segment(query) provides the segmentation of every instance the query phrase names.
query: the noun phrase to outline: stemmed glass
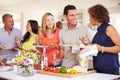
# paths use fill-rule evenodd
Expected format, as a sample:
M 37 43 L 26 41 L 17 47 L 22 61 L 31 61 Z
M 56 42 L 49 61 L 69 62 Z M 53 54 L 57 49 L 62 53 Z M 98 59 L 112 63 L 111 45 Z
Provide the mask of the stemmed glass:
M 53 55 L 53 65 L 55 69 L 56 61 L 57 57 L 55 53 Z

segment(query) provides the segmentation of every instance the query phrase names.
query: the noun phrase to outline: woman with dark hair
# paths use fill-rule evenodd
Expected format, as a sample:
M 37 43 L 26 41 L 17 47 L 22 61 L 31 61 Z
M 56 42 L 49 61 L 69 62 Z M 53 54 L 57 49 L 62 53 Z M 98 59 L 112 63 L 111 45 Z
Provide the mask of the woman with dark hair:
M 17 42 L 19 47 L 20 47 L 24 50 L 33 50 L 36 48 L 33 46 L 33 42 L 34 44 L 37 36 L 38 30 L 38 22 L 35 20 L 29 20 L 27 21 L 26 30 L 27 32 L 25 34 L 23 38 L 22 45 L 23 46 L 19 45 L 19 41 Z
M 97 46 L 98 52 L 97 56 L 94 56 L 93 59 L 93 64 L 94 68 L 97 72 L 110 74 L 114 74 L 119 75 L 119 67 L 118 52 L 120 52 L 120 36 L 117 31 L 113 26 L 114 25 L 109 24 L 110 21 L 109 14 L 108 10 L 102 5 L 100 4 L 96 4 L 98 5 L 93 6 L 88 9 L 88 12 L 90 17 L 90 21 L 93 26 L 98 26 L 97 31 L 97 32 L 94 37 L 92 41 L 92 44 L 95 44 Z M 89 43 L 87 39 L 86 38 L 82 38 L 82 41 L 85 43 Z
M 35 43 L 35 39 L 37 35 L 38 31 L 38 22 L 35 20 L 29 20 L 27 23 L 26 29 L 27 31 L 24 36 L 23 39 L 22 43 L 23 41 L 22 48 L 23 49 L 28 50 L 35 49 L 35 46 L 34 48 L 33 43 Z

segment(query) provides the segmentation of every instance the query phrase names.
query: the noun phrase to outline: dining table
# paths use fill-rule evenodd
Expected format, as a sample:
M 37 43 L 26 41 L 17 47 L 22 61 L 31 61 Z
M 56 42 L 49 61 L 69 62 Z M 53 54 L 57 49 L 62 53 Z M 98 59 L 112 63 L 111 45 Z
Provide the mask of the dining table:
M 0 71 L 0 76 L 1 80 L 112 80 L 119 77 L 119 75 L 104 74 L 102 73 L 94 73 L 78 76 L 77 76 L 69 78 L 62 77 L 50 75 L 35 73 L 34 75 L 25 77 L 23 76 L 18 75 L 17 72 L 17 67 L 18 66 L 14 65 L 12 70 L 4 71 Z

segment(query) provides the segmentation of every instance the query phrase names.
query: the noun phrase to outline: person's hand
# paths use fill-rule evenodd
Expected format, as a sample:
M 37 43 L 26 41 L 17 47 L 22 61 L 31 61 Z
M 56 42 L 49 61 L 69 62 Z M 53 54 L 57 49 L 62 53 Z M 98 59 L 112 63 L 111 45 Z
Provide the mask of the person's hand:
M 36 52 L 34 52 L 40 55 L 42 54 L 43 48 L 37 47 L 36 48 Z
M 82 42 L 82 43 L 86 44 L 84 45 L 90 44 L 89 38 L 88 40 L 86 37 L 80 37 L 80 39 Z
M 57 66 L 60 62 L 61 60 L 60 59 L 56 59 L 54 62 L 54 66 Z
M 41 51 L 36 49 L 37 50 L 33 49 L 29 50 L 37 54 L 42 54 Z
M 18 35 L 17 37 L 16 35 L 14 39 L 17 44 L 20 44 L 20 41 Z
M 20 40 L 18 36 L 14 36 L 16 37 L 14 39 L 17 44 L 18 48 L 21 49 L 22 49 L 22 46 Z
M 49 48 L 55 48 L 59 49 L 60 47 L 58 44 L 50 43 Z
M 55 48 L 54 44 L 53 43 L 49 43 L 49 48 Z
M 18 48 L 14 47 L 10 49 L 14 52 L 18 50 Z

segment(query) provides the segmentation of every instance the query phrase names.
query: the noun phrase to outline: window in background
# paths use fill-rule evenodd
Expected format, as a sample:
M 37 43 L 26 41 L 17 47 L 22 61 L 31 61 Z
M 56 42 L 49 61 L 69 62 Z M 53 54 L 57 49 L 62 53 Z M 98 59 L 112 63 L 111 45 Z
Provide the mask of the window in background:
M 118 18 L 116 18 L 115 25 L 115 26 L 119 33 L 120 33 L 120 17 Z
M 7 12 L 8 13 L 12 14 L 13 15 L 14 23 L 14 27 L 19 28 L 17 29 L 22 29 L 21 24 L 21 13 L 15 13 Z M 1 16 L 0 23 L 0 28 L 4 26 L 2 21 L 2 17 L 6 12 L 1 12 L 0 15 Z
M 20 29 L 21 29 L 21 25 L 20 21 L 16 21 L 14 24 L 14 27 Z
M 112 14 L 111 16 L 110 14 L 111 20 L 111 24 L 116 28 L 120 35 L 120 14 Z

